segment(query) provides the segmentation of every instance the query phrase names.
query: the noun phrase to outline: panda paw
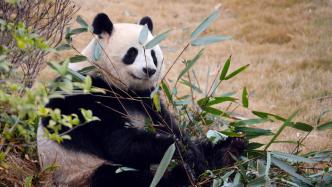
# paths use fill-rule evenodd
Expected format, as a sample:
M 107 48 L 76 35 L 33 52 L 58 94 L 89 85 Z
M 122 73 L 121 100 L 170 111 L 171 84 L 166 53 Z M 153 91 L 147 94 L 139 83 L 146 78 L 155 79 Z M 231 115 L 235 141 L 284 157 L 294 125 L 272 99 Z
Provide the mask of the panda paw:
M 167 148 L 172 144 L 174 143 L 176 139 L 175 138 L 173 135 L 169 135 L 157 133 L 155 136 L 156 140 L 157 140 L 157 144 L 167 146 Z
M 241 156 L 244 152 L 247 147 L 247 141 L 243 138 L 227 138 L 227 140 L 225 141 L 220 142 L 214 146 L 213 150 L 215 160 L 213 160 L 213 166 L 214 168 L 218 168 L 228 166 L 230 166 L 236 162 L 237 161 L 233 158 L 234 156 L 237 158 Z

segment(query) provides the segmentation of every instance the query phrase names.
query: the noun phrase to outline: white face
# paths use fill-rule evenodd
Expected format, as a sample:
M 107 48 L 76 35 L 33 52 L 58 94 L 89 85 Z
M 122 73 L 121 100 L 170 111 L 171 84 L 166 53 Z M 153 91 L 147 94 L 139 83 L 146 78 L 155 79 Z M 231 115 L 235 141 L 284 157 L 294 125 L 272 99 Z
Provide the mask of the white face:
M 114 78 L 111 83 L 121 87 L 124 89 L 137 90 L 146 90 L 154 87 L 162 76 L 164 66 L 163 63 L 163 55 L 159 45 L 156 46 L 151 49 L 143 49 L 143 46 L 138 42 L 140 33 L 143 28 L 143 25 L 122 23 L 120 24 L 115 24 L 111 36 L 103 33 L 102 38 L 93 40 L 82 53 L 90 59 L 93 59 L 94 49 L 96 44 L 96 40 L 98 40 L 104 50 L 100 58 L 96 63 L 102 67 L 109 75 Z M 149 31 L 147 42 L 153 39 L 152 35 Z

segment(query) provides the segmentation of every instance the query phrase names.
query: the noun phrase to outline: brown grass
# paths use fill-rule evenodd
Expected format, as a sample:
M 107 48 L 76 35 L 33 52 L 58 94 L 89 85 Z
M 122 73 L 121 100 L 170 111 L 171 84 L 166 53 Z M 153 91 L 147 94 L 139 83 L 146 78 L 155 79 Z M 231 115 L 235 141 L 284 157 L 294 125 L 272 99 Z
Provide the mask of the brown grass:
M 190 32 L 203 18 L 209 14 L 215 5 L 221 3 L 222 16 L 205 34 L 217 34 L 232 35 L 233 39 L 224 43 L 211 45 L 207 49 L 203 58 L 195 66 L 202 88 L 213 80 L 207 80 L 206 73 L 209 66 L 213 73 L 220 62 L 224 62 L 229 55 L 233 55 L 233 69 L 249 63 L 251 68 L 233 80 L 223 85 L 221 92 L 232 91 L 239 91 L 245 86 L 250 90 L 250 109 L 266 111 L 286 116 L 300 108 L 300 112 L 296 119 L 317 126 L 316 122 L 321 113 L 328 110 L 332 110 L 332 36 L 332 2 L 328 0 L 274 0 L 264 1 L 254 0 L 250 1 L 236 0 L 229 1 L 213 0 L 206 1 L 200 0 L 163 1 L 151 0 L 140 1 L 134 0 L 114 1 L 99 0 L 91 1 L 75 0 L 81 7 L 79 14 L 91 22 L 97 12 L 107 12 L 114 22 L 136 22 L 142 17 L 149 14 L 153 19 L 157 33 L 169 29 L 173 29 L 172 35 L 162 44 L 168 66 L 188 38 Z M 332 148 L 331 132 L 315 132 L 310 135 L 305 143 L 304 151 Z M 280 140 L 294 140 L 305 134 L 291 129 L 281 135 Z M 87 35 L 75 39 L 76 44 L 81 48 L 85 46 L 91 36 Z M 177 70 L 183 68 L 180 62 L 169 74 L 168 78 L 174 77 L 178 74 Z M 272 148 L 287 151 L 292 150 L 293 146 L 289 145 L 276 145 Z M 191 49 L 183 56 L 188 58 L 194 56 L 198 49 Z M 322 117 L 322 121 L 332 120 L 332 111 Z M 276 130 L 280 124 L 268 124 L 264 127 Z

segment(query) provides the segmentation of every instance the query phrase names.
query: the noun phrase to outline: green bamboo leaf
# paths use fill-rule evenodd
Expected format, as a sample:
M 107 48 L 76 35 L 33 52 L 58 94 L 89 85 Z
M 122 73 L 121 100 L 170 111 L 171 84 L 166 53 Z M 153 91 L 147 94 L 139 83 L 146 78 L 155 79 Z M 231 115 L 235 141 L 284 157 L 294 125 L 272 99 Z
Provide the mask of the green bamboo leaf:
M 319 131 L 324 130 L 331 129 L 332 127 L 332 121 L 325 123 L 317 127 L 317 130 L 321 130 Z
M 84 28 L 88 28 L 89 26 L 85 20 L 82 20 L 84 19 L 80 16 L 77 16 L 76 21 L 78 23 Z
M 248 187 L 251 187 L 264 186 L 266 182 L 266 180 L 265 176 L 261 176 L 259 177 L 254 179 L 250 181 L 249 180 Z
M 233 126 L 247 126 L 254 125 L 262 123 L 269 121 L 268 119 L 257 118 L 255 119 L 251 119 L 236 121 L 238 122 L 233 123 Z
M 165 40 L 171 30 L 167 30 L 169 31 L 166 31 L 156 36 L 150 41 L 145 45 L 145 49 L 150 49 L 157 45 L 162 41 Z
M 182 79 L 181 79 L 180 83 L 184 85 L 189 87 L 190 88 L 191 88 L 195 91 L 199 93 L 203 93 L 203 91 L 197 86 L 193 84 L 186 80 Z
M 231 55 L 226 61 L 224 65 L 219 79 L 221 80 L 225 80 L 225 78 L 231 63 Z
M 272 130 L 264 129 L 257 128 L 241 127 L 236 127 L 236 130 L 240 131 L 245 133 L 247 138 L 250 139 L 255 138 L 261 136 L 270 136 L 274 134 L 270 131 Z
M 168 99 L 169 102 L 172 103 L 173 103 L 173 100 L 172 95 L 170 91 L 168 86 L 167 85 L 164 81 L 161 82 L 162 90 L 163 90 L 165 94 Z
M 68 72 L 72 75 L 75 80 L 83 82 L 85 78 L 83 75 L 78 72 L 71 69 L 68 69 Z
M 206 106 L 201 108 L 203 109 L 201 110 L 203 110 L 209 113 L 217 116 L 230 117 L 229 114 L 228 114 L 225 112 L 215 108 Z
M 59 51 L 68 50 L 72 49 L 71 45 L 70 45 L 66 43 L 64 44 L 62 44 L 56 47 L 56 51 Z
M 276 133 L 267 144 L 264 149 L 265 152 L 277 138 L 285 128 L 287 126 L 291 123 L 291 120 L 295 117 L 298 112 L 299 111 L 297 111 L 293 113 L 288 119 L 284 121 L 283 125 L 280 127 Z
M 284 122 L 286 121 L 286 119 L 280 116 L 274 114 L 263 112 L 257 111 L 253 111 L 252 113 L 257 116 L 263 119 L 269 119 L 273 121 L 275 121 L 272 119 L 274 118 L 278 120 Z M 271 118 L 272 116 L 273 118 Z
M 89 67 L 85 67 L 77 72 L 81 73 L 79 74 L 87 74 L 91 72 L 96 70 L 96 67 L 94 66 L 87 66 Z
M 211 23 L 215 21 L 219 16 L 220 12 L 219 10 L 216 10 L 214 11 L 206 18 L 201 22 L 191 34 L 191 39 L 193 40 L 195 39 L 211 25 Z
M 242 93 L 242 103 L 245 108 L 248 108 L 249 104 L 248 97 L 248 92 L 245 86 Z
M 257 149 L 263 146 L 264 144 L 259 143 L 255 142 L 251 143 L 249 143 L 247 149 L 248 150 L 252 150 Z
M 308 158 L 302 157 L 297 155 L 285 153 L 283 152 L 272 151 L 271 154 L 276 158 L 280 159 L 284 159 L 290 162 L 296 162 L 311 163 L 315 163 L 317 162 Z
M 204 49 L 203 49 L 201 50 L 200 50 L 196 56 L 192 59 L 187 61 L 186 63 L 186 67 L 181 71 L 178 77 L 176 82 L 178 82 L 184 74 L 188 72 L 188 71 L 198 60 L 201 56 L 202 56 L 203 52 Z
M 88 30 L 87 28 L 77 28 L 72 30 L 68 33 L 70 36 L 79 34 L 85 32 L 89 31 Z
M 225 80 L 228 80 L 235 76 L 249 67 L 249 64 L 246 65 L 241 67 L 236 70 L 225 77 Z
M 308 132 L 311 132 L 313 129 L 314 128 L 310 125 L 305 123 L 299 122 L 295 122 L 297 123 L 290 123 L 288 126 L 296 129 Z
M 231 39 L 231 37 L 229 36 L 208 36 L 204 37 L 198 38 L 192 41 L 191 40 L 191 45 L 194 46 L 198 46 L 207 45 L 215 43 L 220 42 Z
M 156 187 L 160 180 L 163 176 L 174 154 L 175 150 L 175 144 L 172 144 L 167 150 L 164 155 L 158 167 L 156 172 L 150 185 L 150 187 Z
M 153 103 L 156 108 L 156 109 L 159 113 L 161 110 L 160 100 L 160 96 L 159 92 L 156 92 L 153 96 Z
M 32 185 L 33 176 L 29 176 L 25 178 L 24 183 L 24 187 L 31 187 Z
M 276 166 L 283 170 L 292 176 L 300 180 L 301 181 L 310 185 L 312 185 L 312 183 L 307 179 L 296 172 L 296 169 L 289 165 L 285 162 L 276 158 L 272 157 L 271 160 L 272 163 Z
M 139 36 L 139 44 L 144 45 L 144 44 L 146 41 L 148 37 L 148 34 L 149 30 L 147 25 L 145 24 L 142 29 Z
M 70 63 L 75 63 L 85 61 L 87 60 L 87 57 L 83 55 L 77 55 L 73 57 L 70 57 L 69 59 Z

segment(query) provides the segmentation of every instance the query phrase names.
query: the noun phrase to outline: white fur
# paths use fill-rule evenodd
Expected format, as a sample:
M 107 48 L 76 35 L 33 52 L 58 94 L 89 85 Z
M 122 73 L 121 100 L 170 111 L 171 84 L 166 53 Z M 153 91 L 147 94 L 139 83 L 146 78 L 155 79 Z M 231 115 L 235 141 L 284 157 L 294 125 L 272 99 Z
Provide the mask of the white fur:
M 120 23 L 118 24 L 114 24 L 113 30 L 111 36 L 107 34 L 103 34 L 102 38 L 95 37 L 82 52 L 83 55 L 87 56 L 89 60 L 88 62 L 76 63 L 70 65 L 71 69 L 78 70 L 95 63 L 99 67 L 103 69 L 107 75 L 107 79 L 110 83 L 123 89 L 144 90 L 155 86 L 156 84 L 162 76 L 162 72 L 164 67 L 163 60 L 163 55 L 159 45 L 155 46 L 153 49 L 155 52 L 158 63 L 158 67 L 155 66 L 151 55 L 151 49 L 145 49 L 145 54 L 142 46 L 138 42 L 140 33 L 144 26 L 135 24 Z M 122 60 L 129 48 L 134 47 L 138 50 L 138 54 L 133 64 L 129 65 L 124 64 Z M 99 60 L 93 62 L 93 58 L 95 47 L 100 44 L 102 48 L 102 54 Z M 143 67 L 157 69 L 156 73 L 152 76 L 148 78 L 143 71 Z M 149 31 L 147 42 L 154 38 Z M 140 79 L 133 78 L 130 74 L 132 74 Z

